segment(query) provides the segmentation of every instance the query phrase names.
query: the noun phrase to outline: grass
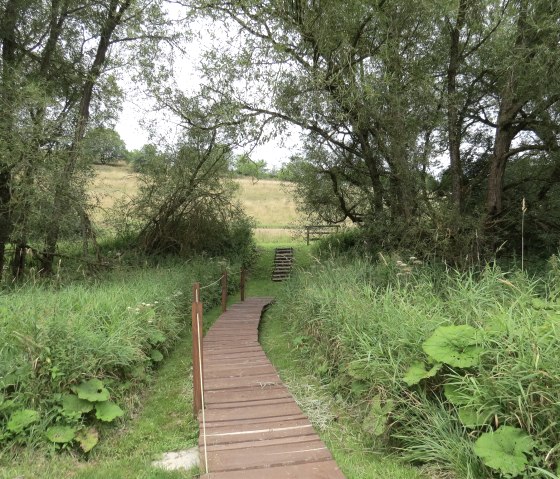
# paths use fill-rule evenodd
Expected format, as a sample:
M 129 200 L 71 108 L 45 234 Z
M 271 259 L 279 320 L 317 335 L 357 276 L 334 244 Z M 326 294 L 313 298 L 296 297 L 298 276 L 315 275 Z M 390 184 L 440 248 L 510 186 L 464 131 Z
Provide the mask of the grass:
M 435 476 L 469 478 L 498 477 L 478 456 L 473 447 L 477 438 L 501 425 L 514 427 L 536 440 L 526 473 L 534 477 L 554 477 L 560 458 L 557 448 L 560 432 L 556 424 L 560 376 L 555 351 L 560 341 L 557 322 L 560 312 L 560 270 L 557 259 L 551 260 L 551 273 L 532 280 L 519 272 L 507 274 L 496 268 L 460 273 L 429 266 L 405 267 L 391 260 L 386 264 L 347 258 L 319 262 L 312 270 L 299 275 L 280 292 L 277 303 L 263 324 L 263 338 L 272 357 L 278 356 L 281 369 L 294 369 L 293 378 L 312 377 L 309 382 L 336 399 L 334 405 L 348 416 L 337 422 L 354 425 L 351 430 L 370 452 L 399 450 L 403 458 L 413 463 L 424 463 Z M 422 345 L 442 325 L 474 328 L 481 355 L 470 368 L 448 365 L 443 358 L 435 376 L 408 386 L 403 379 L 411 366 L 418 363 L 429 366 L 436 361 L 424 352 Z M 475 426 L 465 423 L 461 411 L 491 411 L 486 423 Z M 378 434 L 360 434 L 361 424 L 373 420 L 381 429 Z M 338 444 L 329 442 L 327 434 L 327 442 L 341 462 L 350 461 L 351 451 L 337 452 Z M 462 399 L 448 399 L 446 387 L 451 385 L 460 392 Z M 289 364 L 299 357 L 302 373 Z M 347 477 L 369 477 L 353 473 L 348 463 Z M 388 408 L 388 412 L 381 412 L 374 399 Z M 282 331 L 290 334 L 282 340 Z M 352 438 L 345 437 L 344 442 L 351 443 Z M 380 477 L 393 477 L 386 473 Z
M 291 225 L 292 227 L 302 219 L 296 210 L 295 202 L 291 196 L 290 185 L 276 180 L 263 179 L 255 182 L 250 179 L 241 178 L 236 180 L 240 187 L 239 192 L 239 198 L 247 214 L 256 220 L 258 228 L 272 228 L 283 229 Z
M 239 178 L 235 180 L 239 186 L 238 197 L 246 213 L 255 219 L 258 229 L 256 235 L 257 239 L 266 242 L 283 241 L 290 238 L 293 233 L 289 230 L 302 220 L 296 209 L 295 202 L 291 196 L 289 184 L 275 180 L 265 179 L 255 181 L 249 178 Z M 137 175 L 128 164 L 119 164 L 117 165 L 95 165 L 95 178 L 90 187 L 90 193 L 95 199 L 97 206 L 94 216 L 97 221 L 103 221 L 104 213 L 114 206 L 116 200 L 134 196 L 138 190 L 138 182 Z
M 289 326 L 289 317 L 283 313 L 289 309 L 289 297 L 286 293 L 287 283 L 273 283 L 269 280 L 275 244 L 260 246 L 261 254 L 248 287 L 249 296 L 274 296 L 286 304 L 273 305 L 268 311 L 261 323 L 260 338 L 263 348 L 302 409 L 307 414 L 321 438 L 330 450 L 342 471 L 348 479 L 361 479 L 369 477 L 381 477 L 389 479 L 420 479 L 426 477 L 418 470 L 402 464 L 397 458 L 387 456 L 387 451 L 372 445 L 371 441 L 362 431 L 361 424 L 346 409 L 346 404 L 335 401 L 332 394 L 321 382 L 316 370 L 317 362 L 311 362 L 306 352 L 294 346 L 294 335 Z M 295 243 L 295 267 L 303 274 L 316 262 L 311 253 L 311 248 L 302 243 Z
M 152 469 L 149 462 L 163 452 L 191 447 L 197 443 L 197 424 L 192 415 L 190 331 L 189 286 L 196 278 L 206 284 L 220 275 L 221 265 L 209 259 L 199 262 L 177 263 L 159 267 L 130 269 L 115 272 L 101 280 L 76 282 L 56 288 L 38 285 L 28 285 L 17 291 L 8 292 L 0 297 L 0 312 L 0 327 L 3 337 L 12 340 L 0 346 L 0 378 L 5 378 L 7 370 L 28 371 L 23 366 L 31 362 L 32 376 L 21 376 L 19 386 L 5 390 L 20 408 L 31 407 L 40 411 L 41 421 L 22 437 L 0 449 L 0 477 L 81 478 L 124 478 L 191 477 L 194 473 L 170 474 Z M 112 397 L 126 412 L 125 418 L 115 426 L 95 423 L 102 439 L 87 457 L 75 451 L 58 453 L 43 438 L 44 431 L 54 419 L 61 420 L 56 394 L 62 391 L 69 392 L 69 386 L 89 377 L 100 377 L 112 393 Z M 146 340 L 157 330 L 160 349 L 171 353 L 159 368 L 148 359 L 152 345 Z M 209 291 L 215 304 L 220 300 L 215 290 L 206 290 L 206 303 L 211 306 Z M 206 316 L 206 327 L 220 314 L 215 307 Z M 17 338 L 24 338 L 22 349 Z
M 151 468 L 151 462 L 158 459 L 162 453 L 189 448 L 197 444 L 198 426 L 192 415 L 191 340 L 188 328 L 184 326 L 173 349 L 151 376 L 142 392 L 135 396 L 127 409 L 132 412 L 117 424 L 103 429 L 103 439 L 87 458 L 77 453 L 60 453 L 39 448 L 7 452 L 0 456 L 0 478 L 20 477 L 93 479 L 112 478 L 121 479 L 196 478 L 198 471 L 169 472 Z M 270 280 L 275 244 L 259 246 L 259 259 L 252 272 L 247 288 L 247 296 L 276 296 L 280 303 L 272 307 L 266 315 L 261 327 L 261 340 L 264 348 L 303 410 L 308 415 L 348 479 L 360 479 L 368 477 L 382 477 L 390 479 L 419 479 L 424 477 L 420 471 L 402 464 L 397 457 L 388 457 L 387 450 L 376 444 L 362 432 L 361 424 L 348 403 L 335 396 L 318 371 L 316 358 L 310 355 L 310 351 L 298 345 L 292 328 L 289 310 L 291 289 L 289 283 L 274 283 Z M 301 269 L 300 277 L 317 261 L 311 254 L 310 247 L 295 243 L 296 267 Z M 219 307 L 205 313 L 205 330 L 219 316 Z M 217 296 L 217 291 L 205 290 L 206 298 Z M 229 303 L 238 301 L 237 295 L 230 295 Z M 184 315 L 188 317 L 188 307 L 183 303 Z M 154 273 L 146 271 L 147 276 Z
M 309 418 L 319 435 L 331 452 L 338 465 L 347 479 L 359 479 L 379 477 L 389 479 L 419 479 L 427 477 L 417 469 L 404 465 L 395 457 L 388 457 L 387 451 L 373 445 L 363 432 L 361 425 L 347 410 L 344 404 L 334 400 L 331 392 L 323 385 L 310 367 L 308 356 L 294 345 L 294 336 L 286 331 L 286 318 L 273 307 L 267 315 L 261 325 L 261 342 L 268 356 L 277 369 L 283 381 L 288 387 L 303 411 Z

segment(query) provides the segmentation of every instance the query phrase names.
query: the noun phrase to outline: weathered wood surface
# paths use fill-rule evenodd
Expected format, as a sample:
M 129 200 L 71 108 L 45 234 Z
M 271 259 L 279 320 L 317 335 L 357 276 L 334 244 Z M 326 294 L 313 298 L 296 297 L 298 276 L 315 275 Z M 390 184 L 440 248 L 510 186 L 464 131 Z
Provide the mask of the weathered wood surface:
M 242 303 L 234 305 L 217 320 L 204 339 L 204 390 L 206 429 L 206 449 L 209 472 L 201 477 L 209 479 L 345 479 L 330 453 L 281 381 L 276 371 L 265 355 L 258 341 L 258 326 L 263 309 L 271 302 L 272 298 L 251 298 Z M 202 414 L 199 414 L 200 428 L 199 447 L 202 467 L 205 467 Z

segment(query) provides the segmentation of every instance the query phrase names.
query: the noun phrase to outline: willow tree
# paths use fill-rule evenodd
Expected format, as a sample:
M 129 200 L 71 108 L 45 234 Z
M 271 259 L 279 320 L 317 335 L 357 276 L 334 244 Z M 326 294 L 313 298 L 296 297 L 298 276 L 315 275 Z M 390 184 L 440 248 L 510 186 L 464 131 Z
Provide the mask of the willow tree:
M 25 263 L 25 254 L 29 241 L 36 243 L 44 234 L 44 245 L 34 247 L 41 254 L 44 273 L 50 273 L 63 223 L 88 221 L 85 188 L 89 164 L 80 155 L 80 144 L 93 117 L 96 126 L 103 125 L 115 118 L 115 100 L 119 94 L 112 71 L 126 63 L 131 64 L 156 53 L 155 48 L 167 31 L 160 2 L 148 0 L 108 0 L 100 2 L 85 0 L 34 0 L 23 3 L 10 0 L 1 6 L 7 15 L 3 17 L 2 34 L 2 93 L 0 131 L 3 141 L 0 161 L 2 201 L 0 205 L 0 216 L 5 227 L 0 238 L 0 254 L 8 240 L 15 243 L 16 250 L 12 263 L 14 276 L 20 275 Z
M 340 200 L 344 197 L 343 189 L 348 182 L 365 195 L 369 221 L 398 223 L 404 226 L 414 221 L 422 196 L 418 193 L 423 181 L 425 139 L 434 128 L 437 99 L 433 94 L 435 80 L 428 67 L 433 61 L 430 45 L 432 41 L 431 10 L 438 7 L 421 3 L 349 0 L 316 2 L 196 2 L 196 10 L 223 21 L 226 27 L 240 31 L 234 48 L 212 53 L 204 65 L 207 81 L 202 95 L 224 105 L 259 126 L 288 122 L 302 127 L 330 152 L 328 172 L 324 177 Z M 341 213 L 337 218 L 361 220 L 363 216 L 351 207 L 351 202 L 338 201 Z

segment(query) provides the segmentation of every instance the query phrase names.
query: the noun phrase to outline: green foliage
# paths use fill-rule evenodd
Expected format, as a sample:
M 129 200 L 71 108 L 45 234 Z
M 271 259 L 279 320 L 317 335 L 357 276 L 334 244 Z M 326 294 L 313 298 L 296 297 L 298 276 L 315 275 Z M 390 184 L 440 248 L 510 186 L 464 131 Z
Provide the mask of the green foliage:
M 369 408 L 369 412 L 364 421 L 362 426 L 365 431 L 375 436 L 380 436 L 385 433 L 389 416 L 393 409 L 394 405 L 394 400 L 387 400 L 383 406 L 379 395 L 376 395 L 371 401 Z
M 159 350 L 153 349 L 150 354 L 150 358 L 155 362 L 159 362 L 163 360 L 163 355 Z
M 74 388 L 78 396 L 78 398 L 92 402 L 103 401 L 107 401 L 110 396 L 109 391 L 104 387 L 102 382 L 98 379 L 93 379 L 83 382 Z
M 519 428 L 508 426 L 502 426 L 495 431 L 484 433 L 477 439 L 474 446 L 474 450 L 477 455 L 482 458 L 484 463 L 488 466 L 498 471 L 506 477 L 514 477 L 520 475 L 525 469 L 528 462 L 527 455 L 531 453 L 535 445 L 532 438 Z
M 87 399 L 81 399 L 77 396 L 73 394 L 63 394 L 62 404 L 63 414 L 70 416 L 80 416 L 84 413 L 90 412 L 93 408 L 93 404 Z
M 127 267 L 109 274 L 101 281 L 93 279 L 55 287 L 44 284 L 30 285 L 0 294 L 0 336 L 9 339 L 0 350 L 0 429 L 7 448 L 13 448 L 18 442 L 33 445 L 45 440 L 44 432 L 50 427 L 64 425 L 77 429 L 75 445 L 80 443 L 80 434 L 90 429 L 99 421 L 114 421 L 124 413 L 118 406 L 133 402 L 154 367 L 153 352 L 168 353 L 185 329 L 184 317 L 188 292 L 183 289 L 197 280 L 206 285 L 219 277 L 225 261 L 206 259 L 172 264 L 166 263 L 134 269 Z M 202 295 L 206 307 L 211 307 L 219 301 L 218 285 Z M 90 447 L 91 440 L 84 436 L 82 449 Z M 231 266 L 236 272 L 241 267 L 238 263 Z M 237 284 L 232 280 L 232 292 Z
M 34 410 L 28 409 L 20 410 L 13 412 L 8 421 L 6 426 L 8 431 L 13 433 L 18 434 L 22 432 L 28 427 L 32 424 L 39 421 L 40 417 L 38 412 Z
M 396 445 L 406 458 L 414 462 L 432 463 L 463 478 L 478 479 L 492 474 L 474 450 L 475 439 L 495 425 L 517 426 L 534 442 L 533 454 L 526 456 L 528 466 L 553 474 L 560 459 L 556 446 L 560 440 L 559 430 L 554 426 L 558 413 L 557 400 L 560 371 L 555 352 L 560 340 L 560 331 L 554 326 L 558 318 L 556 304 L 557 278 L 547 274 L 535 281 L 518 272 L 504 274 L 497 268 L 461 273 L 418 264 L 405 275 L 397 260 L 385 254 L 379 263 L 345 257 L 318 263 L 312 271 L 297 275 L 285 288 L 271 314 L 278 314 L 287 321 L 291 337 L 307 339 L 298 347 L 308 355 L 310 363 L 321 366 L 321 377 L 335 396 L 355 407 L 363 427 L 389 446 Z M 384 404 L 391 404 L 390 411 L 380 411 Z
M 493 417 L 493 411 L 485 410 L 480 410 L 470 406 L 462 406 L 457 409 L 458 418 L 465 427 L 473 429 L 488 424 Z
M 55 443 L 68 443 L 75 439 L 76 430 L 72 427 L 68 426 L 52 426 L 47 429 L 45 434 L 48 440 Z
M 263 178 L 266 174 L 266 162 L 263 160 L 253 161 L 247 154 L 243 154 L 236 157 L 232 162 L 233 172 L 239 175 L 243 176 L 247 176 L 255 178 Z
M 112 402 L 108 401 L 103 401 L 95 404 L 96 418 L 102 421 L 107 422 L 111 422 L 118 417 L 123 416 L 124 412 L 118 405 Z
M 480 342 L 478 338 L 479 332 L 473 327 L 466 325 L 458 326 L 442 326 L 436 329 L 432 335 L 422 345 L 423 351 L 436 361 L 447 364 L 453 367 L 463 368 L 472 367 L 479 363 L 480 357 L 482 350 L 477 344 Z
M 92 450 L 97 444 L 99 440 L 99 435 L 98 431 L 94 428 L 88 428 L 77 432 L 75 438 L 79 443 L 82 451 L 86 453 Z
M 81 152 L 85 159 L 93 163 L 104 164 L 109 164 L 128 159 L 128 153 L 124 142 L 116 131 L 111 129 L 98 127 L 93 129 L 87 133 L 81 144 Z
M 252 232 L 253 223 L 244 213 L 234 199 L 236 184 L 228 178 L 228 164 L 231 154 L 229 147 L 216 142 L 215 136 L 203 130 L 193 129 L 174 149 L 157 155 L 142 167 L 140 193 L 126 207 L 118 206 L 121 235 L 135 238 L 135 242 L 143 252 L 153 255 L 179 255 L 187 257 L 203 254 L 210 256 L 220 256 L 239 259 L 247 264 L 251 262 L 254 251 Z
M 443 364 L 439 363 L 426 370 L 424 363 L 420 362 L 416 362 L 408 369 L 403 379 L 408 386 L 411 386 L 417 384 L 424 379 L 430 378 L 435 376 L 441 368 Z

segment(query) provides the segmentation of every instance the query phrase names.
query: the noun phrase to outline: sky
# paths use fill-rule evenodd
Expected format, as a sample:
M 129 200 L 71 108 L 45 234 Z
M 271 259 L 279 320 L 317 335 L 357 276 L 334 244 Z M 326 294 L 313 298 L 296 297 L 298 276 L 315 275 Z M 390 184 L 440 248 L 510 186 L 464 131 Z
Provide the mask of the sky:
M 177 120 L 171 112 L 157 109 L 154 100 L 146 97 L 138 86 L 131 80 L 130 76 L 125 73 L 119 81 L 119 85 L 124 92 L 124 100 L 119 118 L 115 128 L 125 143 L 128 150 L 140 149 L 146 143 L 158 143 L 157 137 L 172 139 L 178 136 L 181 130 Z M 194 25 L 194 33 L 187 49 L 189 55 L 179 54 L 175 57 L 173 67 L 175 79 L 178 85 L 189 85 L 188 90 L 195 92 L 201 81 L 201 76 L 197 70 L 197 65 L 201 63 L 202 45 L 206 46 L 221 40 L 219 35 L 216 36 L 215 25 Z M 290 156 L 296 153 L 300 149 L 299 133 L 298 129 L 294 127 L 287 129 L 282 138 L 277 138 L 256 147 L 251 151 L 235 150 L 237 154 L 248 153 L 254 161 L 264 160 L 269 168 L 278 168 L 289 160 Z M 176 4 L 168 4 L 169 16 L 173 19 L 179 19 L 182 15 L 181 7 Z M 155 139 L 147 127 L 151 126 L 156 135 Z M 208 33 L 211 29 L 212 26 L 212 35 Z

